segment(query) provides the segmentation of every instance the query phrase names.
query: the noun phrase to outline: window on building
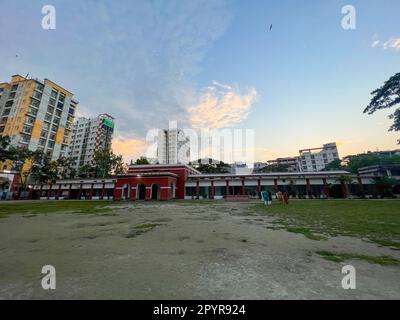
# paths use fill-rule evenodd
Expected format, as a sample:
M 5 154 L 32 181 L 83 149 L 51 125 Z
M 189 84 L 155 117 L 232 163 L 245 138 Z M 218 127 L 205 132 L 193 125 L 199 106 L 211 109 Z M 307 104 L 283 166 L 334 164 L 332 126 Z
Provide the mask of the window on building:
M 30 107 L 29 106 L 28 113 L 30 115 L 36 116 L 38 112 L 37 109 Z
M 55 110 L 54 107 L 49 105 L 47 109 L 47 112 L 51 114 L 53 114 L 54 110 Z
M 54 106 L 55 106 L 56 100 L 52 98 L 50 98 L 49 103 L 49 105 Z
M 18 88 L 18 84 L 12 86 L 11 91 L 16 91 Z
M 36 100 L 32 99 L 31 98 L 30 105 L 37 108 L 40 106 L 40 102 Z
M 58 95 L 58 91 L 53 89 L 51 93 L 51 98 L 56 99 Z
M 52 115 L 50 114 L 46 114 L 45 117 L 45 121 L 47 121 L 51 122 L 52 119 Z
M 43 92 L 44 88 L 44 85 L 42 84 L 38 84 L 40 83 L 36 84 L 36 90 Z
M 33 93 L 33 97 L 39 100 L 42 98 L 42 94 L 40 92 L 36 91 Z

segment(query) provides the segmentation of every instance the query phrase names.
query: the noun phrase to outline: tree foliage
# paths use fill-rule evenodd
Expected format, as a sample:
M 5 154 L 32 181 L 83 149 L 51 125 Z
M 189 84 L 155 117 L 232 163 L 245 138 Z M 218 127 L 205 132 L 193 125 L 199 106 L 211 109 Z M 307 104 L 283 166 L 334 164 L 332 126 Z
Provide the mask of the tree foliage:
M 122 155 L 116 155 L 110 150 L 106 149 L 104 150 L 100 150 L 95 153 L 93 162 L 94 172 L 95 177 L 102 178 L 108 177 L 113 174 L 119 174 L 124 173 L 124 170 L 126 170 L 126 166 L 123 161 Z
M 189 165 L 192 165 L 196 164 L 196 169 L 200 172 L 204 174 L 217 174 L 230 173 L 231 171 L 231 165 L 227 164 L 222 161 L 214 160 L 210 158 L 209 159 L 203 160 L 200 159 L 189 163 Z
M 142 156 L 136 160 L 135 163 L 137 165 L 146 165 L 150 164 L 150 163 L 146 157 L 144 156 Z
M 400 155 L 384 155 L 377 153 L 368 153 L 366 154 L 354 155 L 344 158 L 345 165 L 343 169 L 353 173 L 358 173 L 358 169 L 363 167 L 377 165 L 400 164 Z
M 370 94 L 373 96 L 368 106 L 365 108 L 364 113 L 372 114 L 377 110 L 390 108 L 400 104 L 400 73 L 397 73 L 388 80 L 379 88 L 375 90 Z M 400 131 L 400 108 L 397 108 L 389 117 L 393 120 L 393 125 L 388 129 L 391 131 Z

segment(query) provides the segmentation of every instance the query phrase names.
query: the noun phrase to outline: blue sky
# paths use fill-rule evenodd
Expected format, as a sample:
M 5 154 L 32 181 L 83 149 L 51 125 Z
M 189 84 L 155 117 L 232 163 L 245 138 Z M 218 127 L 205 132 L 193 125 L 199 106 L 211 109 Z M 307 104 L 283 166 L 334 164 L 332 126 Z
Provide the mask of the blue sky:
M 168 127 L 168 120 L 178 120 L 183 127 L 216 122 L 223 126 L 254 129 L 256 137 L 256 158 L 261 161 L 279 156 L 296 155 L 300 148 L 319 146 L 326 142 L 337 141 L 342 156 L 367 150 L 396 148 L 397 134 L 386 131 L 390 125 L 387 110 L 369 116 L 361 113 L 370 98 L 370 92 L 400 70 L 400 21 L 398 17 L 400 2 L 396 0 L 342 1 L 329 0 L 287 1 L 184 1 L 180 0 L 156 1 L 72 1 L 63 0 L 45 1 L 3 0 L 0 15 L 0 58 L 2 62 L 0 70 L 0 81 L 7 81 L 12 74 L 28 74 L 41 79 L 49 78 L 75 93 L 76 99 L 80 101 L 79 111 L 81 115 L 91 116 L 101 112 L 108 112 L 116 117 L 117 127 L 114 149 L 128 160 L 143 154 L 145 133 L 150 129 Z M 57 11 L 57 29 L 46 31 L 41 28 L 41 7 L 47 4 L 53 4 Z M 356 9 L 356 30 L 344 30 L 341 25 L 342 6 L 352 4 Z

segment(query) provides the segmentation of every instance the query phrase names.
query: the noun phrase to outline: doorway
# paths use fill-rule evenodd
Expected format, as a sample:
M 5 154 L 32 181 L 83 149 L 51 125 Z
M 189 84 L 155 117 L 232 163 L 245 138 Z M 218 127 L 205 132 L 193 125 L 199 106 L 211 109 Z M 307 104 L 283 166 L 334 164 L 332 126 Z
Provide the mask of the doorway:
M 146 186 L 143 184 L 139 184 L 137 187 L 137 199 L 140 200 L 145 200 L 146 194 Z
M 158 184 L 153 184 L 152 187 L 152 192 L 151 199 L 154 200 L 159 200 L 160 196 L 160 188 Z

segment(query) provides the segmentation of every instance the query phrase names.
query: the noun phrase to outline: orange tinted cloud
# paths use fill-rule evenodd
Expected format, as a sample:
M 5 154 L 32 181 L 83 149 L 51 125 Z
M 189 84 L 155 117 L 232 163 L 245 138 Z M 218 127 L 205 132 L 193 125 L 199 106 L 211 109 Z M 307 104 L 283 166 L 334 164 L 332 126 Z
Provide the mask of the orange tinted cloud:
M 141 139 L 136 139 L 128 138 L 123 136 L 119 136 L 115 138 L 114 137 L 112 146 L 113 152 L 118 155 L 122 155 L 125 162 L 129 163 L 131 159 L 134 160 L 145 154 L 147 146 L 146 141 Z
M 191 123 L 194 128 L 209 128 L 214 129 L 230 127 L 246 119 L 250 111 L 252 104 L 256 101 L 257 93 L 254 88 L 249 89 L 247 93 L 243 95 L 240 93 L 238 89 L 231 86 L 213 82 L 212 86 L 209 86 L 204 94 L 200 98 L 198 103 L 188 108 L 189 116 Z

